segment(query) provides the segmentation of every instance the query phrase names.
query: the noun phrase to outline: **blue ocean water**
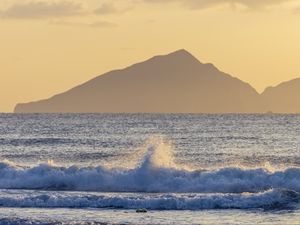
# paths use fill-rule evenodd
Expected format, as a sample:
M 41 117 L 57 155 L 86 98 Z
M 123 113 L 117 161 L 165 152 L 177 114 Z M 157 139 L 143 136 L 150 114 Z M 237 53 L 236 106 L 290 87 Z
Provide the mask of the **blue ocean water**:
M 255 115 L 153 114 L 0 114 L 0 224 L 96 224 L 101 223 L 132 224 L 300 224 L 300 115 Z M 141 208 L 149 210 L 147 214 L 139 214 L 134 211 Z

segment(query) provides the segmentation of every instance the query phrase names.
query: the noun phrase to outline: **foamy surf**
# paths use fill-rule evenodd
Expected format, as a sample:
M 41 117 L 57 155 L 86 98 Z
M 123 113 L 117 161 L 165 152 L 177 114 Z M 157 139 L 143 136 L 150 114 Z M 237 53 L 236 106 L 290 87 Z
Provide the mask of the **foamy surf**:
M 300 168 L 290 168 L 280 171 L 270 171 L 264 168 L 246 169 L 234 167 L 222 168 L 215 170 L 191 170 L 174 163 L 171 145 L 162 139 L 157 138 L 148 142 L 146 146 L 133 155 L 138 159 L 124 160 L 129 161 L 136 165 L 133 167 L 128 166 L 124 168 L 112 168 L 103 166 L 89 167 L 78 167 L 76 166 L 64 167 L 57 166 L 52 162 L 35 166 L 29 168 L 21 165 L 16 165 L 8 161 L 4 161 L 0 163 L 0 189 L 23 189 L 46 190 L 85 191 L 108 192 L 127 192 L 190 193 L 258 193 L 273 189 L 286 189 L 300 193 Z
M 186 193 L 190 192 L 201 193 L 215 193 L 213 192 L 226 193 L 261 192 L 274 188 L 283 188 L 300 192 L 300 169 L 296 168 L 290 168 L 283 171 L 271 172 L 264 169 L 253 169 L 247 170 L 236 168 L 224 168 L 214 171 L 188 171 L 169 168 L 149 168 L 147 164 L 143 164 L 139 167 L 127 170 L 117 169 L 108 169 L 104 167 L 92 167 L 80 168 L 75 166 L 67 167 L 60 167 L 44 164 L 29 168 L 15 167 L 5 163 L 0 163 L 0 189 L 27 189 L 50 190 L 89 191 L 114 192 L 169 192 Z
M 75 192 L 67 192 L 23 191 L 14 191 L 2 190 L 0 196 L 0 207 L 21 207 L 44 208 L 102 208 L 131 209 L 144 208 L 154 210 L 192 210 L 215 209 L 255 209 L 260 208 L 268 210 L 281 209 L 296 207 L 300 199 L 300 194 L 293 191 L 282 189 L 276 189 L 264 192 L 252 194 L 248 193 L 240 194 L 222 194 L 218 193 L 212 194 L 199 194 L 195 193 L 183 194 L 170 194 L 154 193 L 150 194 L 132 193 L 97 193 Z

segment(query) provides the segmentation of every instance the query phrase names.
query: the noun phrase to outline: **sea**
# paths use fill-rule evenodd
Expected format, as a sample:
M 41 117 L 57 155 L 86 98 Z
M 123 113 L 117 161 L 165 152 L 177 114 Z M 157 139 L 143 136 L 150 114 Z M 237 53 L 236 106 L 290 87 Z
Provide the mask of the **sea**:
M 75 225 L 118 224 L 254 224 L 300 224 L 300 115 L 248 114 L 126 114 L 0 114 L 0 224 L 39 224 L 56 225 L 71 224 Z

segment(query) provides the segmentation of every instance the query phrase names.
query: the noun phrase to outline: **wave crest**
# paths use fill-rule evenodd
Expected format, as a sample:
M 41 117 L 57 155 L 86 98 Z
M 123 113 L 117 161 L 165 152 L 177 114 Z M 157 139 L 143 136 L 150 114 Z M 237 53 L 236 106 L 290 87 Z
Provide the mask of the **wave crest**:
M 169 143 L 160 139 L 155 139 L 150 141 L 145 148 L 136 154 L 138 162 L 134 168 L 110 168 L 102 166 L 81 168 L 76 166 L 64 167 L 57 166 L 52 162 L 31 167 L 18 166 L 8 161 L 4 161 L 0 163 L 0 189 L 30 189 L 53 190 L 88 191 L 117 192 L 162 192 L 185 193 L 193 192 L 196 193 L 243 193 L 245 192 L 256 193 L 276 188 L 282 188 L 300 192 L 300 168 L 289 168 L 285 170 L 271 172 L 263 168 L 253 169 L 246 169 L 229 167 L 211 171 L 195 170 L 191 170 L 175 164 L 173 160 L 172 147 Z M 135 161 L 133 159 L 125 161 Z
M 194 193 L 186 194 L 139 194 L 121 193 L 91 194 L 76 192 L 40 192 L 26 191 L 20 192 L 14 191 L 2 192 L 0 196 L 0 206 L 5 207 L 9 207 L 64 208 L 117 208 L 132 209 L 145 208 L 153 210 L 190 210 L 213 209 L 255 209 L 260 208 L 268 210 L 283 209 L 292 208 L 298 204 L 300 199 L 300 194 L 293 191 L 282 189 L 277 189 L 265 192 L 252 194 L 198 194 Z

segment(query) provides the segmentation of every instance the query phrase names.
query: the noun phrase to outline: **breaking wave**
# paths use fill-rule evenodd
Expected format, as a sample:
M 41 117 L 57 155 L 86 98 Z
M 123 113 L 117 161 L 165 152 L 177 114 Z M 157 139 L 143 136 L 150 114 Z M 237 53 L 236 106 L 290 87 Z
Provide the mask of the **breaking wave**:
M 31 167 L 27 167 L 3 160 L 0 164 L 0 207 L 29 207 L 58 208 L 62 207 L 75 208 L 117 208 L 132 209 L 143 208 L 155 210 L 189 210 L 212 209 L 251 209 L 255 208 L 272 209 L 288 208 L 298 206 L 300 198 L 300 168 L 290 168 L 280 171 L 270 171 L 264 168 L 246 169 L 235 167 L 222 168 L 215 170 L 195 170 L 176 164 L 173 159 L 172 148 L 169 143 L 161 139 L 153 139 L 146 144 L 146 146 L 124 161 L 128 163 L 120 168 L 103 166 L 81 168 L 76 166 L 64 167 L 58 166 L 51 162 Z
M 144 208 L 152 210 L 189 210 L 212 209 L 255 209 L 260 208 L 268 210 L 292 208 L 298 204 L 300 199 L 300 194 L 293 191 L 282 189 L 276 189 L 264 192 L 252 194 L 248 193 L 240 194 L 202 194 L 196 193 L 182 194 L 152 194 L 122 193 L 100 193 L 68 192 L 46 192 L 22 191 L 18 193 L 17 191 L 2 191 L 0 198 L 0 207 L 18 207 L 51 208 L 104 208 L 127 209 L 133 209 Z
M 174 163 L 172 152 L 172 148 L 169 143 L 160 139 L 150 140 L 143 149 L 137 152 L 129 158 L 122 161 L 131 162 L 136 161 L 135 166 L 124 168 L 111 168 L 103 166 L 81 168 L 76 166 L 64 167 L 56 166 L 51 162 L 31 167 L 18 166 L 8 161 L 2 161 L 0 164 L 0 189 L 24 189 L 47 190 L 84 191 L 119 192 L 144 192 L 177 193 L 257 193 L 273 189 L 285 189 L 300 192 L 300 168 L 290 168 L 280 171 L 270 171 L 264 168 L 246 169 L 235 167 L 222 168 L 215 170 L 192 170 Z
M 300 192 L 300 169 L 296 168 L 285 169 L 284 171 L 270 172 L 264 169 L 255 169 L 245 170 L 238 168 L 224 168 L 214 171 L 190 171 L 167 168 L 152 167 L 148 163 L 144 164 L 137 168 L 125 170 L 121 169 L 109 169 L 102 167 L 97 167 L 79 168 L 75 166 L 67 167 L 58 167 L 47 164 L 41 165 L 31 168 L 24 168 L 16 167 L 6 163 L 0 163 L 0 189 L 28 189 L 51 190 L 88 191 L 115 192 L 165 192 L 186 193 L 190 192 L 201 193 L 239 193 L 248 192 L 255 193 L 268 190 L 274 188 L 283 188 Z

